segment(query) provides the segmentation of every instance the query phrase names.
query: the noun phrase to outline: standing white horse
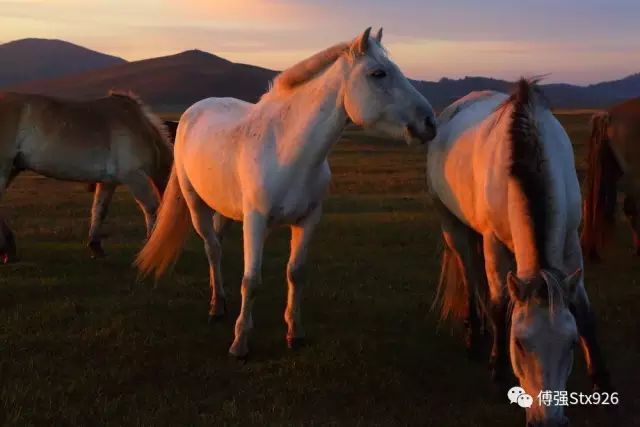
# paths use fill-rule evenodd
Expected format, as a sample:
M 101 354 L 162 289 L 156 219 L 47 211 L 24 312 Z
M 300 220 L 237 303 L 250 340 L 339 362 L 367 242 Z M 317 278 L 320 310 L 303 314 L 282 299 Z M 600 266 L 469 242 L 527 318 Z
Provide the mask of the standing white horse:
M 178 257 L 188 229 L 190 212 L 192 225 L 203 240 L 210 267 L 211 301 L 209 315 L 215 318 L 225 314 L 225 300 L 220 267 L 221 252 L 220 239 L 224 226 L 230 220 L 243 221 L 244 273 L 241 289 L 242 305 L 235 327 L 235 339 L 229 351 L 238 358 L 248 355 L 248 335 L 253 326 L 252 313 L 256 290 L 260 284 L 263 247 L 268 228 L 278 225 L 290 225 L 292 234 L 290 258 L 287 267 L 288 299 L 284 317 L 288 326 L 287 341 L 290 347 L 304 337 L 300 314 L 302 270 L 311 235 L 321 216 L 321 208 L 331 177 L 327 156 L 348 122 L 380 130 L 397 137 L 404 137 L 408 142 L 432 140 L 435 135 L 435 117 L 429 102 L 421 96 L 386 54 L 381 44 L 382 31 L 370 39 L 370 28 L 352 42 L 335 45 L 299 63 L 278 76 L 269 92 L 255 105 L 231 98 L 211 98 L 196 103 L 183 114 L 178 127 L 175 149 L 175 163 L 153 233 L 136 260 L 139 270 L 146 275 L 155 270 L 156 277 L 161 275 Z
M 541 390 L 565 390 L 567 378 L 572 368 L 574 347 L 580 339 L 591 377 L 597 387 L 609 388 L 608 373 L 596 339 L 594 316 L 584 287 L 582 274 L 583 262 L 578 232 L 581 216 L 581 199 L 571 143 L 563 128 L 546 106 L 535 83 L 522 79 L 512 96 L 494 92 L 474 92 L 451 105 L 440 116 L 438 138 L 429 146 L 428 169 L 430 185 L 441 208 L 443 233 L 447 246 L 443 259 L 443 270 L 439 293 L 442 298 L 442 315 L 453 313 L 467 320 L 470 330 L 470 343 L 477 342 L 473 336 L 478 317 L 475 307 L 488 307 L 494 326 L 494 338 L 491 358 L 495 376 L 499 377 L 506 364 L 506 343 L 508 326 L 512 369 L 524 390 L 534 398 L 534 404 L 527 412 L 527 426 L 563 426 L 568 423 L 561 406 L 540 406 L 536 398 Z M 478 303 L 484 280 L 488 279 L 488 304 Z

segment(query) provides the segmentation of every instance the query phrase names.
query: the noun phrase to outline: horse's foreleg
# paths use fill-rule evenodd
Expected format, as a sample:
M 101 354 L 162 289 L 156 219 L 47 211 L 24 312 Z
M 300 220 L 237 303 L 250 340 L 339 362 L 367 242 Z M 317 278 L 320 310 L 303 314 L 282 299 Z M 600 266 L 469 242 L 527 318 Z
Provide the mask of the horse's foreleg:
M 483 248 L 485 260 L 485 268 L 489 284 L 490 302 L 490 312 L 493 322 L 494 332 L 490 363 L 491 374 L 494 381 L 505 381 L 509 363 L 507 341 L 507 313 L 508 297 L 505 284 L 511 261 L 507 247 L 506 248 L 492 233 L 483 236 Z
M 143 171 L 136 171 L 127 175 L 122 181 L 129 189 L 138 204 L 143 212 L 145 219 L 147 237 L 149 237 L 155 224 L 156 216 L 160 201 L 160 197 L 151 180 Z
M 607 368 L 606 363 L 598 342 L 596 331 L 596 317 L 590 304 L 583 280 L 581 280 L 576 290 L 576 294 L 573 302 L 571 303 L 570 308 L 575 318 L 580 338 L 580 342 L 586 362 L 588 372 L 595 388 L 599 390 L 611 390 L 610 376 Z M 575 271 L 583 268 L 582 252 L 577 231 L 573 232 L 568 235 L 564 253 L 565 271 Z
M 250 331 L 253 327 L 252 309 L 254 304 L 256 291 L 261 282 L 261 272 L 264 242 L 267 231 L 267 218 L 259 213 L 254 211 L 245 214 L 243 221 L 244 274 L 242 279 L 241 292 L 242 300 L 241 309 L 235 325 L 235 339 L 229 350 L 229 353 L 239 358 L 245 358 L 248 354 L 248 340 Z
M 108 211 L 108 207 L 112 198 L 116 185 L 114 184 L 97 183 L 96 186 L 91 212 L 91 222 L 88 237 L 88 246 L 94 258 L 99 257 L 103 257 L 105 254 L 101 242 L 102 239 L 101 228 Z
M 0 262 L 5 263 L 13 262 L 17 260 L 17 252 L 14 234 L 10 228 L 3 219 L 0 218 Z M 2 196 L 6 190 L 21 170 L 11 166 L 7 166 L 8 173 L 5 172 L 0 174 L 0 196 Z
M 638 209 L 636 198 L 632 196 L 627 195 L 624 200 L 623 210 L 629 221 L 632 230 L 633 242 L 636 255 L 640 255 L 640 209 Z
M 611 391 L 612 387 L 609 373 L 606 362 L 599 345 L 596 332 L 596 317 L 590 305 L 584 286 L 579 286 L 576 292 L 576 301 L 571 305 L 571 310 L 575 318 L 580 338 L 580 342 L 586 362 L 588 372 L 593 384 L 595 390 L 600 391 Z
M 313 232 L 320 219 L 322 211 L 321 206 L 318 206 L 305 218 L 297 224 L 291 226 L 291 247 L 289 260 L 287 266 L 287 276 L 288 290 L 287 305 L 284 314 L 284 318 L 288 328 L 286 338 L 289 348 L 293 348 L 303 343 L 305 335 L 301 320 L 301 304 L 302 292 L 305 279 L 304 271 L 308 245 L 309 245 Z

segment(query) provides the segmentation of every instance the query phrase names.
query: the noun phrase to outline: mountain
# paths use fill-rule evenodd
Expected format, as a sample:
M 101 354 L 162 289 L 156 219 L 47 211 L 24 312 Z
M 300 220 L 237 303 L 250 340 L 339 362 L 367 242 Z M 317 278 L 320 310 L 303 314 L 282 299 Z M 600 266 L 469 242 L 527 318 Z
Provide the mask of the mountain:
M 566 84 L 543 84 L 542 88 L 551 105 L 555 108 L 603 108 L 608 107 L 627 99 L 640 96 L 640 73 L 618 80 L 599 83 L 586 86 L 581 86 Z M 441 109 L 460 97 L 474 90 L 494 90 L 504 92 L 509 92 L 512 86 L 512 82 L 483 77 L 467 77 L 456 80 L 444 78 L 437 82 L 421 81 L 412 81 L 417 89 L 430 100 L 436 109 Z
M 0 45 L 0 87 L 8 86 L 30 81 L 48 79 L 75 73 L 80 73 L 126 62 L 124 59 L 96 52 L 74 44 L 59 40 L 36 39 L 32 38 L 14 41 Z
M 36 68 L 28 61 L 13 60 L 7 69 L 19 70 L 22 62 L 26 63 L 25 71 L 19 73 L 24 82 L 17 84 L 7 85 L 2 89 L 72 98 L 93 98 L 103 96 L 111 89 L 133 91 L 159 111 L 181 111 L 198 100 L 212 96 L 223 97 L 228 96 L 254 102 L 267 90 L 270 81 L 277 75 L 277 71 L 233 62 L 209 53 L 197 50 L 192 50 L 169 56 L 130 62 L 107 56 L 64 42 L 27 39 L 0 46 L 0 87 L 2 87 L 3 61 L 7 62 L 2 52 L 9 46 L 13 58 L 19 58 L 20 45 L 25 49 L 23 57 L 31 57 L 37 46 L 45 44 L 58 52 L 56 61 L 53 55 L 46 55 L 53 64 L 50 68 L 58 70 L 58 77 L 45 80 L 41 77 L 29 78 L 27 70 Z M 640 73 L 622 79 L 583 86 L 564 84 L 542 84 L 545 94 L 554 108 L 604 108 L 630 98 L 640 96 Z M 474 90 L 493 90 L 509 92 L 513 84 L 508 81 L 482 77 L 467 77 L 460 79 L 443 78 L 437 82 L 417 80 L 411 80 L 416 88 L 431 101 L 435 109 L 441 110 L 456 99 Z M 95 69 L 80 71 L 76 69 L 68 70 L 72 54 L 85 58 L 94 58 L 93 62 L 87 60 L 78 62 L 95 65 Z M 100 60 L 107 61 L 105 65 L 98 67 Z M 41 63 L 48 61 L 43 57 Z
M 268 89 L 268 84 L 278 72 L 250 65 L 234 63 L 209 53 L 197 50 L 191 50 L 174 55 L 126 63 L 88 72 L 46 81 L 40 81 L 11 87 L 10 90 L 33 93 L 43 93 L 55 96 L 74 98 L 87 98 L 103 96 L 110 90 L 131 90 L 157 109 L 167 111 L 181 110 L 197 101 L 210 96 L 226 97 L 230 96 L 253 102 Z

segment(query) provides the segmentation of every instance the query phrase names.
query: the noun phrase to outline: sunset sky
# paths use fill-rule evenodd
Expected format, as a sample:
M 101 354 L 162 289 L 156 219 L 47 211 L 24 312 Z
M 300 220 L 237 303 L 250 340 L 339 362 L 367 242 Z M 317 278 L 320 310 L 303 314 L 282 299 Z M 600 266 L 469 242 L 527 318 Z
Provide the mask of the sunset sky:
M 166 55 L 193 48 L 204 50 L 234 61 L 281 69 L 331 44 L 351 38 L 368 26 L 384 26 L 384 41 L 392 56 L 405 73 L 414 78 L 436 80 L 444 76 L 453 78 L 476 75 L 513 79 L 521 75 L 551 74 L 548 80 L 582 84 L 619 78 L 640 71 L 640 2 L 635 0 L 348 0 L 93 0 L 0 0 L 0 43 L 27 37 L 58 38 L 130 60 Z

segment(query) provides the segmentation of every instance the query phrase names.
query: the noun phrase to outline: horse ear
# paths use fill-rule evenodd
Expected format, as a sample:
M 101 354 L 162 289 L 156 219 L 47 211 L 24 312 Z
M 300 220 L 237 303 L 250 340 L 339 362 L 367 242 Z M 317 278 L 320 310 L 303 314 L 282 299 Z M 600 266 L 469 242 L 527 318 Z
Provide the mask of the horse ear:
M 510 271 L 507 276 L 507 280 L 508 288 L 511 298 L 511 299 L 519 302 L 523 302 L 525 298 L 524 293 L 526 284 L 519 279 L 514 273 Z
M 384 28 L 380 27 L 375 36 L 375 40 L 376 39 L 378 43 L 381 43 L 382 38 L 383 34 L 383 29 Z
M 563 281 L 563 285 L 566 297 L 568 301 L 573 302 L 576 294 L 576 290 L 582 276 L 582 269 L 578 268 L 575 272 L 567 276 Z
M 368 27 L 354 42 L 352 46 L 352 50 L 357 54 L 363 54 L 367 51 L 369 43 L 369 39 L 371 30 L 371 27 Z

